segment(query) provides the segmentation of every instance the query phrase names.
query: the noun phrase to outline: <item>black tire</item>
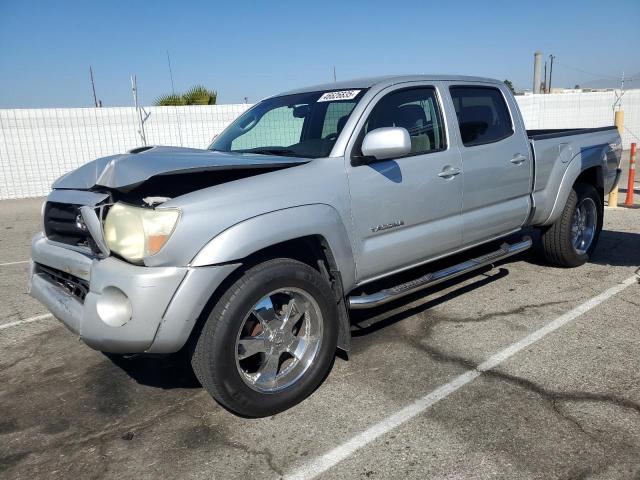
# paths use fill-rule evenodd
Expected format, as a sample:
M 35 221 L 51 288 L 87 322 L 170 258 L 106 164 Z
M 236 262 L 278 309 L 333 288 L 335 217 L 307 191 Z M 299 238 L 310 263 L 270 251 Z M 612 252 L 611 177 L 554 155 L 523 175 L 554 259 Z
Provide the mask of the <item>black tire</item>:
M 316 270 L 301 262 L 289 259 L 280 258 L 264 262 L 248 270 L 226 290 L 211 311 L 199 335 L 192 352 L 191 363 L 197 378 L 208 392 L 223 406 L 229 410 L 245 417 L 261 417 L 273 415 L 292 407 L 310 395 L 325 378 L 332 365 L 336 351 L 338 328 L 338 311 L 333 292 L 329 284 Z M 315 300 L 322 315 L 322 339 L 312 362 L 302 376 L 286 389 L 275 392 L 258 392 L 247 384 L 238 370 L 236 357 L 237 353 L 236 340 L 247 316 L 259 300 L 269 293 L 282 288 L 295 288 L 304 290 Z
M 580 266 L 587 262 L 596 246 L 602 229 L 604 208 L 603 201 L 598 192 L 593 186 L 583 183 L 577 183 L 572 190 L 561 215 L 553 224 L 541 231 L 541 243 L 543 255 L 548 263 L 557 266 L 570 268 Z M 577 207 L 584 198 L 590 198 L 595 202 L 597 216 L 595 234 L 588 249 L 583 253 L 579 253 L 574 249 L 571 238 L 571 228 L 574 215 Z

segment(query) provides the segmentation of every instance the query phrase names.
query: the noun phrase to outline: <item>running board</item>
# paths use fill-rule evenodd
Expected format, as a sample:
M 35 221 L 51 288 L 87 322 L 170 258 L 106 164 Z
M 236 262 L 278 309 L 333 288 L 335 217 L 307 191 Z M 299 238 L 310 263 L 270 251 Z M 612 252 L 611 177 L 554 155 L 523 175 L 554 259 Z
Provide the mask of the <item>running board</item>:
M 517 243 L 511 244 L 503 243 L 498 250 L 487 254 L 432 273 L 427 274 L 414 280 L 368 295 L 350 296 L 348 302 L 350 309 L 364 309 L 376 307 L 413 293 L 489 265 L 503 259 L 517 254 L 530 248 L 532 244 L 531 238 L 527 236 Z

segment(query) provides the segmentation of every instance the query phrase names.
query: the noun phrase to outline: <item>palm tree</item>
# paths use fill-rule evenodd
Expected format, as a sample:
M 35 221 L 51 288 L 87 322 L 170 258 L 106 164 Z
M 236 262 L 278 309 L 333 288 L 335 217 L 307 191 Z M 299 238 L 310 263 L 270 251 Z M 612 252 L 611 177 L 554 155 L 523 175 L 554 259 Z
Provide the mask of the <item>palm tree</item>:
M 166 94 L 156 98 L 154 102 L 154 106 L 178 106 L 185 105 L 184 100 L 181 95 L 175 94 Z
M 171 106 L 194 105 L 215 105 L 217 98 L 217 92 L 213 90 L 209 90 L 205 87 L 201 85 L 196 85 L 182 94 L 168 94 L 160 96 L 154 101 L 154 105 L 159 106 Z

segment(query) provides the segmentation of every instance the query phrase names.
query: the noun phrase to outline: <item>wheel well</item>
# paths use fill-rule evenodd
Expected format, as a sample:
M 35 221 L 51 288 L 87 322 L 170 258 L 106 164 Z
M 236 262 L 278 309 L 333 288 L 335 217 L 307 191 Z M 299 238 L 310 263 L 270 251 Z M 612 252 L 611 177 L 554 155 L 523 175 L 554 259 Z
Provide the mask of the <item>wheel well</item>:
M 218 288 L 213 294 L 197 321 L 188 343 L 191 347 L 197 338 L 204 322 L 211 310 L 222 294 L 226 290 L 250 268 L 267 260 L 275 258 L 288 258 L 300 261 L 319 271 L 331 285 L 339 310 L 340 317 L 339 322 L 339 330 L 338 347 L 347 353 L 350 347 L 350 339 L 349 318 L 344 299 L 344 294 L 341 275 L 334 257 L 327 241 L 321 235 L 310 235 L 289 240 L 263 248 L 241 260 L 242 266 L 235 270 Z
M 602 169 L 603 168 L 595 166 L 587 169 L 582 172 L 581 173 L 576 180 L 575 183 L 585 183 L 591 185 L 596 188 L 602 200 L 603 199 L 604 187 L 604 181 Z
M 252 266 L 272 258 L 290 258 L 302 262 L 323 273 L 323 268 L 328 271 L 337 270 L 336 264 L 328 244 L 324 238 L 318 235 L 312 235 L 310 236 L 300 237 L 266 247 L 250 255 L 242 260 L 243 265 L 250 268 Z

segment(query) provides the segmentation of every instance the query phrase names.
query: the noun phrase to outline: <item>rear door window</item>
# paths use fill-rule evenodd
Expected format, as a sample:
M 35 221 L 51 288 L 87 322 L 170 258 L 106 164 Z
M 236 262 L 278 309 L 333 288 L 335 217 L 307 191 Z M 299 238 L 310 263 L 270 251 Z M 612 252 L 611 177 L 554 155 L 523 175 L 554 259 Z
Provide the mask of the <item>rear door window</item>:
M 468 86 L 452 86 L 450 90 L 458 121 L 463 144 L 467 147 L 496 142 L 511 136 L 514 132 L 510 114 L 504 98 L 500 90 L 492 87 Z

